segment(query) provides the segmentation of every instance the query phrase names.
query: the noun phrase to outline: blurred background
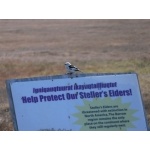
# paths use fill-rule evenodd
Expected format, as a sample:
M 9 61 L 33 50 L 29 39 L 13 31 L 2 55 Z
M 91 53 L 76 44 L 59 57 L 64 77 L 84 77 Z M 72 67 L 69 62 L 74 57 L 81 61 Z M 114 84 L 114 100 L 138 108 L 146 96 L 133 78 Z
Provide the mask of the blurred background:
M 96 20 L 93 19 L 89 20 L 43 20 L 0 20 L 0 130 L 14 130 L 10 113 L 5 81 L 8 79 L 29 77 L 53 75 L 66 73 L 64 66 L 64 62 L 68 61 L 77 66 L 85 73 L 113 73 L 134 72 L 138 73 L 144 106 L 149 126 L 150 124 L 150 52 L 150 20 L 121 20 L 104 20 L 100 19 Z

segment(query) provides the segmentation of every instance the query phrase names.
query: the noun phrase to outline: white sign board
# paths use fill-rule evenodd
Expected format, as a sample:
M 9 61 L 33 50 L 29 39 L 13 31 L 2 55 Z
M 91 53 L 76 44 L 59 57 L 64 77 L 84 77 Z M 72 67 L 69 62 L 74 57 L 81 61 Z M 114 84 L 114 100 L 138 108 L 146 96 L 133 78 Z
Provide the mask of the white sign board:
M 37 130 L 56 131 L 87 130 L 85 131 L 96 130 L 141 130 L 147 130 L 147 125 L 138 81 L 137 74 L 133 73 L 128 73 L 126 74 L 82 74 L 77 76 L 79 77 L 73 76 L 63 75 L 42 77 L 23 79 L 18 79 L 8 80 L 6 82 L 14 125 L 15 130 L 29 131 Z

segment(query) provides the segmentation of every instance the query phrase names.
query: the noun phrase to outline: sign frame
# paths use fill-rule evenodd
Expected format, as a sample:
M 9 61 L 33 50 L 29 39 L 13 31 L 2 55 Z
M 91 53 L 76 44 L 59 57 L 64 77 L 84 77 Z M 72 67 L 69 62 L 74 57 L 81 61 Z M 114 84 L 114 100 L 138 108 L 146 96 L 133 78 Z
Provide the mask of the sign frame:
M 19 131 L 18 126 L 16 115 L 15 107 L 14 105 L 14 101 L 13 99 L 11 86 L 13 83 L 22 82 L 32 81 L 47 80 L 51 80 L 64 79 L 71 78 L 71 79 L 80 77 L 101 76 L 106 76 L 113 75 L 115 76 L 120 75 L 131 74 L 135 74 L 137 78 L 137 81 L 139 86 L 139 90 L 141 98 L 144 116 L 145 117 L 147 132 L 149 128 L 148 127 L 148 122 L 146 116 L 146 112 L 144 106 L 144 104 L 141 92 L 138 76 L 138 74 L 134 72 L 128 72 L 126 73 L 90 73 L 74 74 L 71 75 L 67 74 L 62 75 L 46 76 L 36 77 L 26 78 L 14 79 L 10 79 L 6 80 L 6 86 L 8 97 L 10 109 L 10 111 L 15 131 Z

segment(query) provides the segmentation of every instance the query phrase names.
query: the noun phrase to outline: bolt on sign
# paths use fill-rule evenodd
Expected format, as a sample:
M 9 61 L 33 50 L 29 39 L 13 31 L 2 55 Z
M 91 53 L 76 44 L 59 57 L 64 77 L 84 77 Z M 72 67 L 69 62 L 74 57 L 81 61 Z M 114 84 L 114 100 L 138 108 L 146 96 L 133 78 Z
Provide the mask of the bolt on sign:
M 143 131 L 148 129 L 144 108 L 139 86 L 138 77 L 136 73 L 120 73 L 116 74 L 79 74 L 78 76 L 74 75 L 62 75 L 39 77 L 32 78 L 18 79 L 7 80 L 6 83 L 9 99 L 10 107 L 14 125 L 14 130 L 29 131 L 39 130 L 42 131 L 91 131 L 103 130 L 118 131 L 122 130 L 135 131 Z

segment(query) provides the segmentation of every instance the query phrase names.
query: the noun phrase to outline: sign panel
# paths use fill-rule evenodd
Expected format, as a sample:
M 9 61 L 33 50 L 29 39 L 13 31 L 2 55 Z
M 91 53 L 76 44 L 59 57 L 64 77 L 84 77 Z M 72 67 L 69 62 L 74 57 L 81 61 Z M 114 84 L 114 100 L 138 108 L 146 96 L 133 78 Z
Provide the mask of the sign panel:
M 36 130 L 57 131 L 73 131 L 77 130 L 88 131 L 93 130 L 118 130 L 147 130 L 147 125 L 139 86 L 138 81 L 137 74 L 133 73 L 128 73 L 126 74 L 81 74 L 77 76 L 73 75 L 64 75 L 41 77 L 24 79 L 20 79 L 8 80 L 6 83 L 10 101 L 10 104 L 15 130 L 30 131 Z

